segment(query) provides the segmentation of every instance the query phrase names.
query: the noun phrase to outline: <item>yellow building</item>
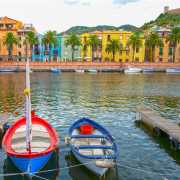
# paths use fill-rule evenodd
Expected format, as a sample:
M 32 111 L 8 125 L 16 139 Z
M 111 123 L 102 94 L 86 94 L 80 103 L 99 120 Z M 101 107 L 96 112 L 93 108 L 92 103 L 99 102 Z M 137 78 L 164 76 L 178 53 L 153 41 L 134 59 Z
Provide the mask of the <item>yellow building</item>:
M 6 16 L 4 17 L 0 17 L 0 60 L 6 59 L 7 61 L 8 57 L 8 53 L 7 48 L 4 44 L 3 42 L 7 32 L 12 32 L 16 37 L 17 35 L 18 29 L 20 29 L 23 25 L 24 24 L 20 21 L 15 20 L 7 17 Z M 17 55 L 17 45 L 14 45 L 12 55 L 15 56 Z
M 110 54 L 106 52 L 106 48 L 110 40 L 113 39 L 118 40 L 122 46 L 120 51 L 116 53 L 115 58 L 115 62 L 132 62 L 133 60 L 133 52 L 132 47 L 129 47 L 128 45 L 128 41 L 130 37 L 133 33 L 132 32 L 120 31 L 104 31 L 102 32 L 98 31 L 94 31 L 96 32 L 86 33 L 82 34 L 81 36 L 83 47 L 82 45 L 81 53 L 82 59 L 87 61 L 91 61 L 92 57 L 92 51 L 91 47 L 87 45 L 88 40 L 91 34 L 92 35 L 96 35 L 99 39 L 101 43 L 101 45 L 100 45 L 95 53 L 95 60 L 100 60 L 104 62 L 107 61 L 112 61 L 112 56 L 111 52 Z M 142 38 L 143 45 L 141 47 L 136 49 L 135 54 L 135 62 L 144 62 L 145 52 L 145 41 L 143 37 Z

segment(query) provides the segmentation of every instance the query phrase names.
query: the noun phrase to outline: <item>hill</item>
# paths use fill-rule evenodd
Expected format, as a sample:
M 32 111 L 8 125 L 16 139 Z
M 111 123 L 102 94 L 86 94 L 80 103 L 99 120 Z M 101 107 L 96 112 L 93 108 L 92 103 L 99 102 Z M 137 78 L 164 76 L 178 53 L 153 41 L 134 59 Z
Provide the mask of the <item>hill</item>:
M 69 34 L 73 33 L 77 34 L 81 34 L 87 32 L 99 31 L 110 30 L 117 30 L 122 29 L 126 31 L 133 31 L 133 32 L 138 30 L 139 29 L 135 26 L 127 24 L 128 25 L 123 25 L 118 27 L 106 25 L 101 25 L 94 27 L 80 26 L 76 26 L 72 27 L 63 33 Z
M 180 13 L 173 14 L 169 13 L 163 13 L 159 15 L 156 20 L 152 21 L 149 22 L 144 24 L 141 28 L 141 29 L 146 30 L 144 29 L 148 29 L 154 26 L 172 26 L 170 27 L 179 26 L 180 24 Z

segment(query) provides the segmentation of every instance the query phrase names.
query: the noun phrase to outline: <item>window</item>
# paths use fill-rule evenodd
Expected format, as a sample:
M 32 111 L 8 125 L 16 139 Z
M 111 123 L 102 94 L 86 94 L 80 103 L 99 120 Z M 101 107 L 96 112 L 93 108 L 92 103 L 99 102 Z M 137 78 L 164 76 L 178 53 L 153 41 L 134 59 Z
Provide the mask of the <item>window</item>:
M 120 55 L 122 55 L 122 49 L 120 52 Z
M 13 24 L 6 24 L 6 28 L 8 29 L 12 29 L 13 28 Z
M 84 42 L 87 42 L 87 37 L 85 35 L 84 40 Z
M 169 56 L 172 56 L 173 54 L 173 48 L 171 46 L 169 49 Z
M 137 56 L 135 59 L 135 62 L 139 62 L 139 58 Z
M 126 62 L 129 62 L 129 59 L 126 59 Z
M 22 44 L 17 45 L 19 46 L 19 48 L 23 47 L 20 45 Z
M 162 56 L 163 54 L 163 48 L 161 46 L 159 50 L 159 55 Z
M 111 39 L 111 35 L 108 35 L 107 37 L 107 41 L 110 41 Z
M 4 26 L 4 24 L 0 24 L 0 28 L 3 28 Z
M 122 59 L 119 59 L 119 62 L 122 62 Z
M 163 60 L 163 58 L 159 58 L 159 62 L 162 62 Z
M 139 48 L 136 48 L 136 53 L 139 53 Z

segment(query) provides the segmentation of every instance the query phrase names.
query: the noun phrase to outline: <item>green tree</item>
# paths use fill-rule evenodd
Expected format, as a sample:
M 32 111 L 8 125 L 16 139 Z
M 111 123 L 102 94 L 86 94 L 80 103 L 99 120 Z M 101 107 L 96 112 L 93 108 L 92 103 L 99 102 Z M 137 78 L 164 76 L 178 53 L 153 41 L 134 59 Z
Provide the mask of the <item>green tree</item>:
M 32 61 L 32 49 L 34 45 L 38 43 L 38 39 L 35 33 L 36 32 L 31 31 L 30 32 L 26 32 L 28 33 L 26 34 L 24 42 L 26 51 L 26 59 L 28 55 L 28 46 L 30 50 L 30 56 Z
M 79 37 L 75 34 L 70 34 L 72 35 L 69 35 L 67 39 L 65 41 L 65 45 L 66 47 L 70 46 L 71 48 L 72 55 L 71 53 L 72 62 L 74 60 L 74 56 L 75 52 L 77 49 L 76 48 L 81 45 L 81 41 Z
M 92 61 L 94 61 L 95 54 L 93 54 L 97 51 L 101 44 L 101 42 L 98 37 L 97 35 L 90 35 L 89 37 L 88 44 L 91 48 L 92 52 Z
M 176 56 L 176 51 L 177 45 L 180 41 L 180 28 L 179 27 L 175 27 L 177 28 L 172 29 L 172 31 L 167 38 L 167 41 L 171 43 L 169 44 L 172 44 L 173 48 L 173 62 L 175 62 Z
M 145 43 L 147 48 L 148 48 L 149 54 L 151 54 L 151 62 L 154 62 L 155 60 L 155 51 L 156 47 L 163 47 L 164 43 L 163 45 L 163 40 L 161 38 L 157 33 L 153 32 L 147 37 L 147 38 Z
M 107 54 L 112 53 L 113 57 L 113 59 L 111 60 L 115 61 L 115 57 L 116 53 L 120 51 L 122 46 L 119 41 L 120 40 L 112 39 L 111 39 L 107 45 L 106 50 L 107 53 L 109 53 Z
M 87 41 L 82 43 L 82 48 L 84 60 L 87 60 L 85 58 L 87 55 L 88 46 L 88 42 Z
M 140 33 L 134 33 L 134 34 L 130 36 L 128 43 L 128 45 L 132 47 L 133 53 L 133 63 L 135 59 L 135 53 L 136 49 L 139 49 L 142 45 L 143 41 L 142 43 L 142 37 L 141 39 Z
M 16 36 L 11 32 L 10 32 L 6 33 L 6 34 L 4 38 L 3 43 L 7 48 L 8 52 L 8 59 L 12 60 L 13 58 L 13 46 L 18 44 L 18 40 Z
M 47 31 L 44 35 L 43 39 L 42 40 L 43 44 L 46 45 L 47 49 L 48 47 L 49 62 L 51 58 L 51 54 L 50 54 L 52 46 L 57 44 L 57 36 L 56 31 Z

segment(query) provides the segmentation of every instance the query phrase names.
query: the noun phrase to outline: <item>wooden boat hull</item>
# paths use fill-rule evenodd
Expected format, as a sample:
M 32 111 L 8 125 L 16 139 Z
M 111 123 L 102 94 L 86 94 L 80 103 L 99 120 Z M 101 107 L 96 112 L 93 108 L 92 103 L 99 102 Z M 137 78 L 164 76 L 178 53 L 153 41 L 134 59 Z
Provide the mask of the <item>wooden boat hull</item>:
M 82 69 L 78 69 L 74 71 L 77 73 L 84 73 L 86 71 Z
M 173 74 L 179 74 L 180 72 L 180 68 L 168 68 L 170 69 L 166 69 L 166 73 Z
M 8 154 L 7 155 L 18 169 L 23 172 L 27 172 L 30 176 L 31 175 L 36 172 L 37 172 L 45 166 L 50 158 L 51 158 L 52 153 L 57 150 L 59 141 L 57 133 L 53 127 L 45 120 L 37 116 L 33 113 L 32 116 L 32 130 L 31 128 L 32 133 L 31 152 L 29 152 L 26 148 L 26 143 L 25 139 L 26 139 L 25 129 L 26 129 L 25 125 L 26 121 L 25 117 L 23 117 L 15 122 L 6 132 L 3 138 L 3 139 L 2 143 L 4 151 Z
M 97 73 L 97 70 L 95 69 L 89 69 L 88 72 L 91 73 Z
M 16 72 L 18 70 L 16 69 L 0 69 L 0 72 L 3 73 L 7 73 Z
M 72 151 L 72 152 L 78 161 L 82 164 L 84 164 L 85 167 L 92 172 L 93 172 L 97 175 L 99 176 L 103 176 L 108 170 L 108 168 L 104 168 L 98 167 L 96 166 L 95 162 L 92 162 L 92 159 L 89 159 L 83 158 L 77 154 L 78 153 Z
M 146 68 L 148 69 L 143 69 L 143 73 L 153 73 L 154 71 L 154 69 L 152 68 Z
M 33 174 L 41 170 L 48 162 L 51 157 L 53 152 L 51 152 L 45 155 L 32 158 L 24 158 L 12 156 L 9 156 L 12 161 L 17 168 L 22 172 L 28 172 L 29 174 Z
M 51 72 L 54 73 L 60 73 L 62 71 L 60 69 L 56 68 L 51 68 Z
M 126 68 L 124 72 L 127 74 L 132 74 L 141 73 L 142 69 L 138 68 L 128 68 L 127 70 Z
M 82 163 L 88 169 L 97 175 L 101 176 L 105 174 L 111 167 L 114 167 L 116 158 L 117 158 L 117 147 L 113 137 L 110 134 L 106 129 L 94 121 L 84 118 L 77 121 L 71 126 L 69 130 L 70 144 L 71 150 L 74 155 L 78 161 Z M 79 130 L 83 127 L 81 126 L 89 126 L 93 128 L 92 134 L 81 134 Z

